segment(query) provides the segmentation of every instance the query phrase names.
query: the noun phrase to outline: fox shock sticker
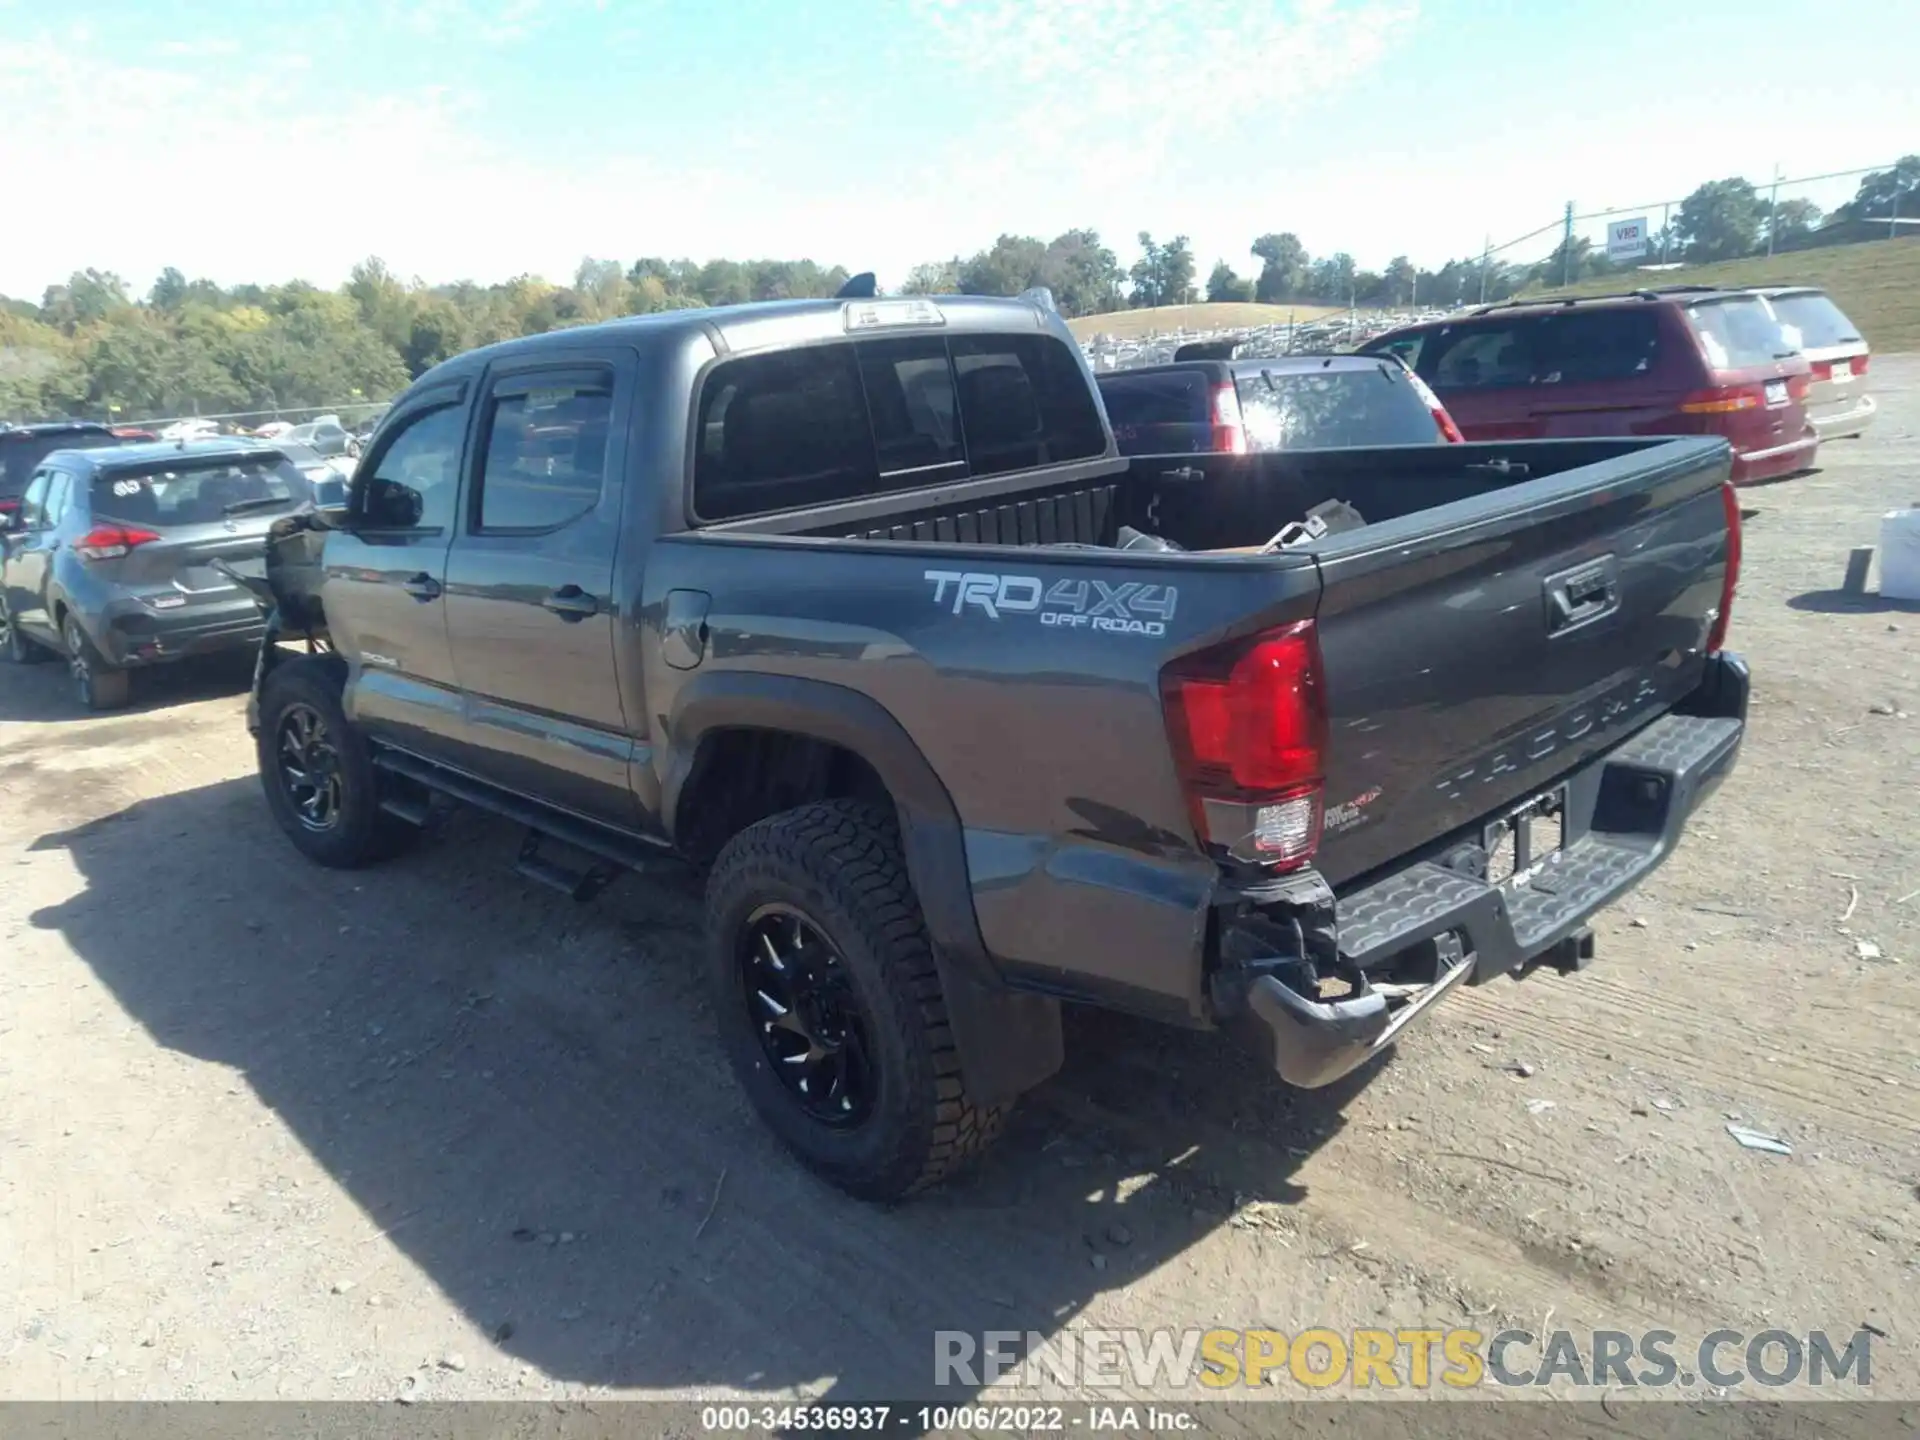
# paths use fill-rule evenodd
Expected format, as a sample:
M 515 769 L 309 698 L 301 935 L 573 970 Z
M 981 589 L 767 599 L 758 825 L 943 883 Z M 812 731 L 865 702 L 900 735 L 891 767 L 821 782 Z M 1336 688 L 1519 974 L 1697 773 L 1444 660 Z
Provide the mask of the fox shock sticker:
M 1128 581 L 1113 585 L 1094 579 L 1060 579 L 1048 585 L 1039 576 L 929 570 L 923 576 L 933 587 L 933 603 L 948 606 L 956 617 L 974 609 L 995 622 L 1010 616 L 1034 615 L 1042 626 L 1083 629 L 1105 633 L 1163 637 L 1177 607 L 1177 587 Z

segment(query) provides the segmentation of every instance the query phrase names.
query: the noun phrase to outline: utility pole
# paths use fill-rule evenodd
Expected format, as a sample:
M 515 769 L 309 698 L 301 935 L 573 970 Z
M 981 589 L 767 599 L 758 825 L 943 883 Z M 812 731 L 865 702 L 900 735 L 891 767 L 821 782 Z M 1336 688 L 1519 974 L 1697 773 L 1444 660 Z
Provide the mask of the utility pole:
M 1562 249 L 1563 253 L 1563 263 L 1562 286 L 1570 284 L 1572 255 L 1571 245 L 1573 234 L 1574 202 L 1570 201 L 1566 203 Z
M 1778 191 L 1782 173 L 1779 165 L 1776 161 L 1770 194 L 1768 216 L 1768 236 L 1767 253 L 1769 257 L 1774 256 L 1777 227 L 1778 205 Z
M 1662 205 L 1661 260 L 1662 265 L 1667 264 L 1670 232 L 1670 218 L 1671 202 Z
M 1487 300 L 1488 278 L 1490 267 L 1492 249 L 1490 235 L 1485 237 L 1485 248 L 1483 254 L 1483 262 L 1480 280 L 1480 289 L 1479 302 L 1484 305 Z

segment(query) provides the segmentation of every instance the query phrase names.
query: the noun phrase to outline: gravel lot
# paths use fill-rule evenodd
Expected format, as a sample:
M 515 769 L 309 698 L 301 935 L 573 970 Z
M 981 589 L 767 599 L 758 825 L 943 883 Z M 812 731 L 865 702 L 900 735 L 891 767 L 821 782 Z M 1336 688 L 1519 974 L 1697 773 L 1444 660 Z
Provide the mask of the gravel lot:
M 584 909 L 520 882 L 511 827 L 472 815 L 390 868 L 349 877 L 308 867 L 274 829 L 259 796 L 243 721 L 244 665 L 160 677 L 125 715 L 81 719 L 51 666 L 0 673 L 0 1398 L 508 1398 L 601 1394 L 901 1396 L 929 1391 L 935 1328 L 1055 1331 L 1066 1325 L 1526 1326 L 1879 1330 L 1874 1392 L 1920 1398 L 1920 818 L 1920 612 L 1836 596 L 1847 547 L 1874 541 L 1880 511 L 1920 499 L 1920 357 L 1875 359 L 1883 412 L 1868 439 L 1827 446 L 1818 474 L 1748 493 L 1747 565 L 1733 633 L 1757 670 L 1745 757 L 1669 866 L 1599 923 L 1600 961 L 1581 976 L 1498 983 L 1451 999 L 1384 1064 L 1326 1092 L 1293 1095 L 1217 1041 L 1094 1014 L 1071 1017 L 1069 1069 L 1023 1105 L 1008 1141 L 964 1181 L 891 1212 L 847 1201 L 795 1169 L 752 1118 L 724 1068 L 696 976 L 697 899 L 672 883 L 627 881 Z M 1790 1158 L 1740 1149 L 1729 1116 L 1791 1142 Z

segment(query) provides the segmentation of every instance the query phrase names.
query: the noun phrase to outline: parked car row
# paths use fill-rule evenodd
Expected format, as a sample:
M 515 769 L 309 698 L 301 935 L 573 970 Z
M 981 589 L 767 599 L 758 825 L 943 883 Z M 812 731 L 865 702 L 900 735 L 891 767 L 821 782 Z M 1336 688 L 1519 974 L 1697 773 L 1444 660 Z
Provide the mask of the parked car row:
M 1447 440 L 1514 440 L 1626 435 L 1719 435 L 1730 441 L 1737 483 L 1780 478 L 1811 467 L 1821 440 L 1860 435 L 1877 409 L 1866 387 L 1871 350 L 1857 328 L 1822 290 L 1805 286 L 1745 289 L 1675 286 L 1588 297 L 1521 300 L 1421 317 L 1366 340 L 1352 356 L 1278 354 L 1262 359 L 1263 346 L 1245 337 L 1164 337 L 1167 361 L 1096 372 L 1115 432 L 1125 454 L 1184 453 Z M 1392 370 L 1360 362 L 1399 361 Z
M 1821 438 L 1861 433 L 1874 415 L 1871 399 L 1860 394 L 1869 356 L 1865 341 L 1826 295 L 1809 287 L 1763 291 L 1679 286 L 1590 297 L 1512 301 L 1386 334 L 1362 346 L 1359 353 L 1397 357 L 1432 388 L 1471 441 L 1622 435 L 1710 434 L 1724 436 L 1734 448 L 1733 473 L 1737 484 L 1779 478 L 1811 467 Z

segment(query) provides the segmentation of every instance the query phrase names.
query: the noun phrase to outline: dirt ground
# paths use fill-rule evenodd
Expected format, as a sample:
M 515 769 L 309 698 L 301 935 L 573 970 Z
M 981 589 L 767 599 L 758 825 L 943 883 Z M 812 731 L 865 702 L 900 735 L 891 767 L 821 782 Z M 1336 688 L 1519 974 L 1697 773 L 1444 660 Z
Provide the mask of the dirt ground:
M 1434 1326 L 1876 1331 L 1874 1393 L 1920 1398 L 1920 820 L 1920 612 L 1836 595 L 1848 547 L 1874 541 L 1881 511 L 1920 499 L 1920 356 L 1875 360 L 1882 416 L 1867 440 L 1829 445 L 1816 475 L 1754 491 L 1734 642 L 1754 663 L 1757 691 L 1743 762 L 1665 869 L 1597 923 L 1600 958 L 1585 974 L 1500 982 L 1452 998 L 1381 1065 L 1323 1093 L 1290 1093 L 1218 1040 L 1092 1014 L 1070 1017 L 1068 1070 L 1022 1105 L 1008 1140 L 965 1180 L 892 1211 L 846 1200 L 796 1169 L 752 1117 L 724 1067 L 696 976 L 697 900 L 673 883 L 628 881 L 579 908 L 515 877 L 513 829 L 473 814 L 391 867 L 351 876 L 309 867 L 277 833 L 260 799 L 243 722 L 244 667 L 167 675 L 119 717 L 81 718 L 52 666 L 0 673 L 0 1398 L 561 1398 L 604 1394 L 906 1396 L 930 1392 L 935 1329 L 1057 1332 L 1067 1326 Z M 1790 1142 L 1791 1157 L 1741 1149 L 1725 1128 L 1731 1117 Z

